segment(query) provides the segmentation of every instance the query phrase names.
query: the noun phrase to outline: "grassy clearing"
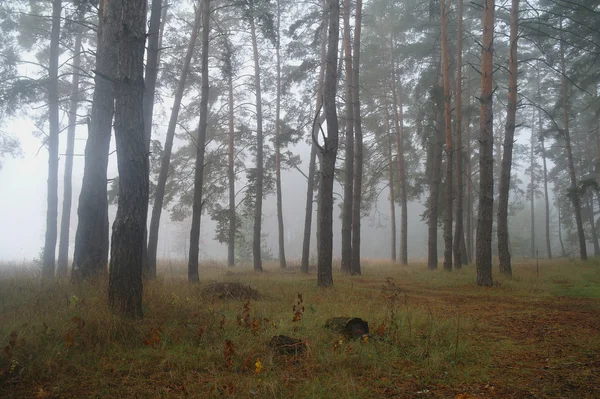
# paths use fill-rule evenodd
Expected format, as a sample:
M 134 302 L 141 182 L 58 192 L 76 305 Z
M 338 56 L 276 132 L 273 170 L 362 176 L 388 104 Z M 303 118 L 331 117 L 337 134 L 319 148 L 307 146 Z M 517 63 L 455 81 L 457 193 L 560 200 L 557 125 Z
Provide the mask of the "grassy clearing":
M 168 266 L 160 279 L 145 285 L 144 320 L 130 321 L 111 315 L 106 306 L 106 281 L 80 286 L 60 282 L 42 289 L 33 272 L 6 273 L 0 277 L 0 347 L 6 348 L 0 358 L 0 398 L 72 398 L 253 397 L 350 398 L 395 397 L 556 397 L 598 397 L 600 392 L 594 390 L 600 367 L 599 308 L 600 268 L 597 263 L 541 262 L 537 275 L 535 262 L 517 264 L 513 280 L 498 278 L 495 288 L 476 287 L 473 266 L 451 273 L 426 271 L 423 265 L 404 267 L 373 261 L 364 263 L 364 275 L 352 277 L 336 274 L 334 288 L 317 289 L 314 275 L 305 276 L 293 271 L 278 271 L 274 265 L 259 275 L 246 268 L 227 270 L 216 265 L 203 268 L 202 285 L 190 286 L 181 278 L 186 274 L 182 264 Z M 371 337 L 349 341 L 323 328 L 328 317 L 357 316 L 369 321 Z M 259 300 L 219 299 L 202 294 L 202 288 L 212 281 L 249 283 L 261 293 Z M 272 336 L 280 334 L 300 338 L 308 344 L 306 354 L 279 356 L 266 345 Z M 300 316 L 294 321 L 294 305 L 298 305 L 301 293 Z

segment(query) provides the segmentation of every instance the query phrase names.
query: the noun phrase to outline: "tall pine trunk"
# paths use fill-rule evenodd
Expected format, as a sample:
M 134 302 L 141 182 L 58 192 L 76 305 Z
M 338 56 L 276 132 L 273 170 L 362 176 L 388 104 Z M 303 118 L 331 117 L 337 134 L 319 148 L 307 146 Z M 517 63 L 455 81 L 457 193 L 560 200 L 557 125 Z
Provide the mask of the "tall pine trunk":
M 451 98 L 449 78 L 450 72 L 449 68 L 448 39 L 448 10 L 446 4 L 446 0 L 441 0 L 440 4 L 441 10 L 441 40 L 442 62 L 443 78 L 444 102 L 445 151 L 446 164 L 445 187 L 445 203 L 444 226 L 444 269 L 448 271 L 452 271 L 453 231 L 452 232 L 453 221 L 453 144 L 451 120 Z
M 480 123 L 480 157 L 479 161 L 480 177 L 478 219 L 476 241 L 476 252 L 477 284 L 481 286 L 493 286 L 492 271 L 492 239 L 494 190 L 493 173 L 493 97 L 493 86 L 492 82 L 493 66 L 493 51 L 495 0 L 485 0 L 483 14 L 482 62 L 481 69 L 481 93 L 480 100 L 481 104 Z
M 546 245 L 547 255 L 548 259 L 552 259 L 551 239 L 550 234 L 550 208 L 548 190 L 548 182 L 547 169 L 546 154 L 545 146 L 543 138 L 540 141 L 541 150 L 543 166 L 544 191 L 545 209 L 545 225 Z
M 310 239 L 311 235 L 313 212 L 315 174 L 316 165 L 317 147 L 311 139 L 311 150 L 310 154 L 307 187 L 306 205 L 301 264 L 301 272 L 305 273 L 309 272 Z M 320 126 L 321 120 L 321 112 L 323 96 L 323 91 L 326 65 L 327 47 L 327 32 L 328 22 L 325 18 L 322 23 L 321 35 L 320 68 L 319 76 L 316 89 L 317 95 L 315 109 L 315 120 L 318 120 Z M 313 138 L 319 135 L 319 129 L 315 124 L 312 132 Z
M 59 246 L 57 266 L 57 277 L 66 278 L 68 273 L 70 226 L 72 202 L 72 178 L 74 151 L 75 134 L 77 123 L 77 113 L 79 102 L 79 87 L 81 60 L 81 54 L 82 30 L 80 26 L 77 26 L 72 64 L 72 77 L 70 99 L 69 104 L 67 138 L 64 177 L 64 187 Z M 78 17 L 78 22 L 82 24 L 84 17 L 84 12 L 80 11 Z
M 534 171 L 535 159 L 535 148 L 534 150 L 535 142 L 535 138 L 533 124 L 531 130 L 530 155 L 530 221 L 530 256 L 532 259 L 535 258 L 535 243 L 536 239 L 535 230 L 535 175 Z
M 319 148 L 322 159 L 319 193 L 319 205 L 318 214 L 319 232 L 318 263 L 318 287 L 327 287 L 333 285 L 332 267 L 333 243 L 333 190 L 335 174 L 335 167 L 339 137 L 336 101 L 337 87 L 337 66 L 339 31 L 339 0 L 328 0 L 329 18 L 327 60 L 326 65 L 324 95 L 324 105 L 327 124 L 327 137 L 325 137 L 323 145 Z
M 280 119 L 281 97 L 281 72 L 280 49 L 280 23 L 281 17 L 280 4 L 280 0 L 277 0 L 276 9 L 277 7 L 277 32 L 276 55 L 276 69 L 277 73 L 276 80 L 276 97 L 276 117 L 275 136 L 276 158 L 276 186 L 277 208 L 278 230 L 279 258 L 280 268 L 286 268 L 285 245 L 285 239 L 283 217 L 282 192 L 281 185 L 281 123 Z
M 355 145 L 354 140 L 354 119 L 353 94 L 352 49 L 350 29 L 350 16 L 351 0 L 344 0 L 344 10 L 343 14 L 344 30 L 343 28 L 344 35 L 343 39 L 345 59 L 345 160 L 342 217 L 341 242 L 341 270 L 346 273 L 350 273 L 352 269 L 352 239 L 354 176 L 354 164 L 355 160 L 354 149 Z
M 256 98 L 256 114 L 257 132 L 256 141 L 257 145 L 256 162 L 256 177 L 255 186 L 256 190 L 255 205 L 253 235 L 253 263 L 255 271 L 262 272 L 261 238 L 262 213 L 264 169 L 263 160 L 263 137 L 262 114 L 262 98 L 260 76 L 260 66 L 257 40 L 256 27 L 254 16 L 250 18 L 251 37 L 253 50 L 254 68 L 254 78 Z
M 577 234 L 579 243 L 581 260 L 587 260 L 587 251 L 581 211 L 581 200 L 578 190 L 578 186 L 572 150 L 569 128 L 569 111 L 566 67 L 564 51 L 564 43 L 561 36 L 560 44 L 560 58 L 562 78 L 561 79 L 561 92 L 564 120 L 563 136 L 568 159 L 568 166 L 571 185 L 569 191 L 569 195 L 573 204 L 577 229 Z M 561 21 L 561 35 L 562 37 L 562 19 Z
M 148 237 L 148 269 L 151 275 L 156 276 L 157 264 L 157 251 L 160 225 L 160 221 L 169 171 L 172 151 L 176 127 L 179 113 L 193 54 L 201 21 L 201 7 L 198 7 L 196 14 L 193 28 L 180 75 L 169 120 L 159 174 L 155 192 L 154 200 Z
M 235 266 L 235 246 L 236 224 L 235 182 L 235 169 L 234 161 L 235 141 L 234 118 L 234 98 L 233 81 L 232 58 L 232 53 L 231 44 L 227 38 L 226 45 L 228 69 L 227 77 L 228 91 L 228 162 L 227 169 L 229 206 L 228 213 L 228 266 Z
M 399 194 L 401 209 L 400 232 L 400 258 L 401 264 L 408 265 L 407 226 L 408 228 L 407 217 L 407 204 L 406 175 L 404 151 L 404 123 L 403 100 L 402 89 L 397 87 L 397 73 L 395 59 L 394 39 L 392 36 L 391 45 L 391 51 L 392 55 L 391 62 L 391 86 L 393 103 L 394 121 L 396 136 L 396 143 L 398 171 Z
M 387 95 L 383 95 L 384 117 L 384 127 L 388 140 L 387 150 L 388 166 L 389 193 L 390 209 L 390 231 L 391 259 L 395 264 L 397 260 L 396 247 L 396 222 L 395 201 L 394 178 L 394 164 L 392 150 L 394 140 L 392 138 L 389 122 L 390 115 L 389 114 Z
M 596 225 L 594 216 L 593 197 L 590 193 L 586 206 L 587 205 L 588 220 L 590 224 L 590 230 L 592 242 L 594 250 L 594 255 L 597 256 L 600 254 L 600 247 L 598 239 L 598 235 L 596 229 Z
M 363 164 L 363 138 L 361 113 L 359 96 L 360 90 L 360 44 L 362 20 L 362 0 L 356 0 L 355 19 L 353 66 L 352 69 L 352 91 L 355 143 L 354 180 L 352 208 L 352 240 L 351 273 L 354 275 L 361 275 L 361 254 L 360 250 L 361 240 L 361 212 L 362 190 Z
M 505 275 L 512 276 L 511 257 L 509 245 L 508 218 L 508 208 L 512 162 L 514 136 L 516 120 L 517 98 L 517 93 L 518 87 L 517 80 L 518 76 L 517 65 L 518 16 L 518 10 L 519 0 L 512 0 L 512 4 L 510 14 L 510 28 L 509 71 L 508 99 L 504 141 L 504 147 L 501 168 L 501 172 L 499 188 L 498 215 L 498 224 L 497 228 L 498 238 L 498 248 L 500 267 L 500 272 Z M 533 141 L 532 143 L 532 153 L 533 151 Z
M 119 178 L 119 190 L 117 215 L 113 224 L 108 294 L 109 303 L 113 312 L 132 318 L 142 317 L 142 297 L 143 291 L 142 272 L 142 258 L 144 250 L 148 203 L 149 175 L 149 160 L 144 144 L 145 140 L 143 110 L 144 84 L 143 72 L 145 39 L 146 0 L 122 0 L 122 11 L 117 23 L 121 28 L 118 33 L 118 70 L 116 82 L 115 131 Z
M 95 83 L 90 120 L 88 124 L 88 136 L 85 149 L 85 166 L 78 208 L 78 223 L 75 240 L 72 279 L 76 281 L 95 278 L 105 274 L 108 261 L 109 241 L 108 203 L 107 192 L 107 170 L 114 109 L 115 91 L 113 82 L 117 75 L 117 66 L 118 48 L 117 35 L 120 29 L 121 2 L 111 1 L 101 1 L 99 9 L 98 43 L 96 52 Z
M 201 0 L 202 26 L 201 85 L 200 118 L 198 129 L 197 150 L 195 165 L 194 186 L 194 194 L 192 220 L 190 234 L 190 240 L 188 266 L 188 280 L 191 284 L 199 282 L 199 275 L 198 271 L 199 255 L 200 224 L 203 205 L 204 164 L 208 113 L 209 77 L 208 59 L 209 55 L 210 11 L 210 0 Z
M 60 124 L 59 119 L 58 88 L 58 69 L 60 30 L 62 6 L 61 0 L 53 0 L 52 5 L 52 19 L 51 42 L 49 65 L 49 76 L 47 88 L 48 92 L 49 124 L 49 132 L 47 140 L 47 145 L 49 154 L 48 165 L 47 198 L 46 228 L 42 272 L 42 278 L 47 279 L 53 279 L 55 271 L 56 253 L 58 222 L 58 153 Z
M 464 192 L 463 179 L 463 166 L 464 164 L 462 142 L 462 59 L 463 25 L 463 0 L 458 0 L 458 18 L 457 61 L 457 65 L 456 88 L 455 92 L 456 114 L 455 120 L 456 122 L 456 147 L 457 151 L 455 176 L 456 174 L 456 202 L 454 240 L 454 264 L 455 268 L 460 269 L 462 265 L 467 263 L 467 259 L 463 259 L 463 251 L 466 255 L 466 251 L 463 247 L 465 244 L 464 240 L 463 223 L 464 214 L 463 207 L 463 196 Z
M 473 231 L 472 227 L 473 215 L 473 195 L 472 172 L 471 132 L 471 118 L 468 113 L 465 128 L 466 152 L 465 162 L 466 164 L 466 222 L 465 226 L 467 261 L 468 264 L 472 263 L 473 249 Z M 467 88 L 468 108 L 471 108 L 471 99 L 470 80 L 468 77 L 467 82 Z
M 147 35 L 147 50 L 145 76 L 144 99 L 143 106 L 145 147 L 149 156 L 151 139 L 153 119 L 153 112 L 160 51 L 159 44 L 161 37 L 162 0 L 152 0 L 149 27 Z M 143 256 L 143 265 L 144 277 L 150 279 L 156 278 L 156 261 L 152 265 L 149 261 L 148 247 L 145 245 Z M 148 234 L 146 230 L 144 241 L 147 242 Z

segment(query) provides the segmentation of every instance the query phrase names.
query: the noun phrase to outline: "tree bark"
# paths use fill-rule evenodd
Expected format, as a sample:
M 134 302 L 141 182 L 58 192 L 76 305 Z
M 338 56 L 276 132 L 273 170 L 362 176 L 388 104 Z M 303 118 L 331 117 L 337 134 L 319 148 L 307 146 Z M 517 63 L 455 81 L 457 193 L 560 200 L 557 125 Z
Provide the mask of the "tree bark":
M 550 232 L 550 210 L 548 190 L 548 183 L 547 170 L 546 155 L 545 146 L 543 138 L 540 141 L 542 157 L 543 164 L 544 188 L 545 212 L 545 225 L 546 241 L 546 245 L 547 255 L 548 259 L 552 259 L 552 254 Z
M 96 54 L 95 86 L 90 119 L 88 125 L 88 137 L 85 149 L 85 166 L 78 208 L 78 223 L 75 240 L 72 280 L 76 281 L 95 278 L 105 274 L 108 261 L 109 241 L 108 203 L 107 192 L 107 170 L 114 109 L 115 90 L 114 84 L 117 74 L 117 34 L 120 28 L 121 2 L 111 1 L 101 1 L 99 11 L 98 44 Z
M 451 119 L 451 97 L 449 79 L 450 69 L 449 71 L 448 38 L 448 11 L 446 5 L 446 0 L 440 0 L 441 14 L 441 43 L 444 96 L 444 115 L 445 137 L 446 177 L 445 178 L 445 203 L 444 226 L 444 269 L 451 272 L 453 261 L 452 257 L 453 245 L 453 233 L 452 229 L 453 225 L 453 145 Z
M 362 0 L 356 0 L 354 42 L 353 66 L 352 71 L 352 92 L 355 141 L 354 164 L 355 168 L 353 176 L 354 180 L 352 208 L 352 240 L 351 271 L 352 275 L 361 275 L 361 254 L 360 250 L 361 238 L 361 212 L 362 190 L 363 164 L 363 138 L 361 113 L 359 96 L 360 90 L 359 78 L 360 74 L 360 44 L 362 20 Z
M 229 68 L 227 77 L 228 87 L 228 167 L 227 171 L 228 179 L 228 190 L 229 204 L 228 217 L 229 221 L 228 234 L 228 266 L 235 266 L 235 246 L 236 224 L 235 182 L 234 158 L 235 144 L 234 115 L 234 98 L 233 85 L 232 56 L 232 51 L 230 45 L 229 39 L 227 39 L 226 49 Z
M 145 39 L 146 0 L 124 0 L 118 24 L 121 28 L 118 33 L 118 71 L 116 83 L 115 132 L 119 177 L 120 178 L 117 215 L 113 225 L 108 294 L 109 304 L 113 312 L 132 318 L 142 317 L 142 295 L 143 291 L 142 272 L 142 256 L 145 245 L 144 239 L 147 217 L 149 177 L 149 158 L 144 146 L 145 141 L 143 111 L 144 83 L 143 72 Z
M 188 281 L 191 283 L 199 283 L 199 277 L 198 269 L 199 255 L 200 224 L 203 205 L 203 200 L 204 166 L 208 110 L 209 82 L 209 70 L 208 66 L 209 48 L 210 18 L 210 0 L 201 0 L 202 26 L 201 85 L 200 118 L 198 129 L 198 139 L 196 145 L 197 149 L 195 165 L 194 188 L 194 194 L 192 220 L 190 234 L 190 241 L 188 265 Z
M 568 159 L 568 166 L 571 185 L 569 195 L 573 204 L 577 228 L 577 232 L 580 250 L 580 260 L 587 260 L 587 251 L 581 211 L 581 200 L 578 191 L 578 185 L 573 156 L 569 128 L 569 106 L 567 96 L 567 83 L 566 68 L 564 52 L 564 43 L 561 36 L 560 44 L 560 55 L 562 79 L 561 80 L 561 89 L 562 103 L 564 114 L 564 127 L 563 132 Z M 561 35 L 562 37 L 562 19 L 561 21 Z
M 183 64 L 176 91 L 169 121 L 157 184 L 155 194 L 148 237 L 148 270 L 151 276 L 155 277 L 157 268 L 157 250 L 160 226 L 160 221 L 169 171 L 171 157 L 175 133 L 179 113 L 192 58 L 196 43 L 201 20 L 201 7 L 197 7 L 196 14 L 193 28 Z
M 262 272 L 261 239 L 262 212 L 263 192 L 263 181 L 264 177 L 263 173 L 263 137 L 262 114 L 262 101 L 260 77 L 260 68 L 255 21 L 253 15 L 250 19 L 251 37 L 252 41 L 254 64 L 254 75 L 256 95 L 257 132 L 256 177 L 256 191 L 253 236 L 253 262 L 255 271 Z
M 350 28 L 350 16 L 351 0 L 344 0 L 344 5 L 343 18 L 344 26 L 343 30 L 344 34 L 343 41 L 344 46 L 345 70 L 345 157 L 344 184 L 344 194 L 342 210 L 341 249 L 341 270 L 345 273 L 351 273 L 352 267 L 352 236 L 353 220 L 354 164 L 355 160 L 354 149 L 354 121 L 353 92 L 352 50 Z
M 562 257 L 566 257 L 567 255 L 565 250 L 564 243 L 562 237 L 562 232 L 561 221 L 562 221 L 560 208 L 560 204 L 558 201 L 558 196 L 555 191 L 555 195 L 557 200 L 556 205 L 557 203 L 558 221 L 558 234 L 559 240 L 561 247 L 561 251 Z
M 498 248 L 500 267 L 500 272 L 505 275 L 512 276 L 511 257 L 509 245 L 508 218 L 508 208 L 512 163 L 514 136 L 516 119 L 517 99 L 518 84 L 517 55 L 518 27 L 518 10 L 519 0 L 512 0 L 510 15 L 510 36 L 508 101 L 503 153 L 499 189 L 498 214 L 498 225 L 497 229 L 498 237 Z M 532 155 L 533 153 L 533 140 L 532 142 Z M 532 199 L 534 193 L 532 187 Z M 533 163 L 532 165 L 532 175 L 533 173 Z M 532 225 L 532 235 L 534 228 Z
M 471 119 L 468 115 L 465 127 L 466 151 L 465 163 L 466 161 L 466 233 L 466 241 L 467 263 L 472 263 L 473 249 L 473 232 L 472 228 L 473 214 L 473 199 L 472 168 L 471 137 Z M 467 88 L 468 104 L 470 109 L 471 103 L 470 78 L 467 81 Z
M 535 258 L 535 242 L 536 238 L 535 231 L 535 183 L 534 164 L 535 160 L 534 156 L 535 152 L 534 150 L 535 142 L 534 130 L 532 125 L 531 131 L 530 156 L 530 238 L 531 242 L 530 247 L 530 256 L 532 259 Z
M 392 36 L 391 45 L 391 51 L 392 55 L 391 62 L 391 84 L 393 104 L 394 119 L 394 123 L 396 134 L 396 147 L 397 151 L 399 194 L 401 209 L 400 234 L 400 258 L 401 264 L 408 265 L 407 226 L 407 205 L 406 182 L 406 173 L 404 152 L 404 124 L 403 99 L 402 88 L 397 89 L 395 55 L 394 40 Z
M 311 237 L 314 195 L 315 174 L 316 164 L 317 147 L 311 139 L 311 148 L 309 166 L 307 187 L 306 208 L 303 239 L 301 267 L 301 272 L 305 273 L 309 273 L 310 236 Z M 317 95 L 315 109 L 316 114 L 315 119 L 321 121 L 321 111 L 323 96 L 323 90 L 325 74 L 325 68 L 327 52 L 327 32 L 328 22 L 325 18 L 322 23 L 320 62 L 320 70 L 317 85 Z M 318 136 L 320 130 L 314 125 L 312 133 L 313 137 Z
M 161 37 L 160 33 L 161 27 L 162 5 L 162 0 L 152 0 L 149 27 L 147 35 L 147 47 L 145 77 L 144 97 L 143 108 L 144 123 L 145 145 L 146 152 L 149 156 L 152 131 L 154 102 L 159 62 L 159 44 Z M 145 244 L 143 255 L 143 269 L 144 277 L 148 279 L 152 279 L 156 278 L 156 262 L 151 266 L 149 259 L 148 248 Z M 146 230 L 144 240 L 146 243 L 148 237 L 148 233 Z
M 277 0 L 276 6 L 277 10 L 277 25 L 276 68 L 277 72 L 276 83 L 277 88 L 276 109 L 275 143 L 276 151 L 276 185 L 277 207 L 278 229 L 279 257 L 280 268 L 286 268 L 285 245 L 285 241 L 283 217 L 283 213 L 281 181 L 281 139 L 280 135 L 281 129 L 280 112 L 281 104 L 281 72 L 280 49 L 280 23 L 281 17 L 280 4 L 280 0 Z
M 53 279 L 55 274 L 56 250 L 58 223 L 58 153 L 60 124 L 59 119 L 58 88 L 58 69 L 60 30 L 62 4 L 61 0 L 53 0 L 52 5 L 52 19 L 51 42 L 49 65 L 48 94 L 49 120 L 49 132 L 47 142 L 49 155 L 48 162 L 47 203 L 46 227 L 42 274 L 43 279 Z
M 437 249 L 438 239 L 437 234 L 438 230 L 439 208 L 440 187 L 442 158 L 442 150 L 441 146 L 442 140 L 441 136 L 443 124 L 443 113 L 439 112 L 436 123 L 437 127 L 433 141 L 431 158 L 432 166 L 429 184 L 430 195 L 428 201 L 428 269 L 432 270 L 438 268 L 438 247 Z
M 397 260 L 396 247 L 396 224 L 395 201 L 394 178 L 394 164 L 392 150 L 394 140 L 392 138 L 389 123 L 389 118 L 390 118 L 387 99 L 386 95 L 383 96 L 384 116 L 384 127 L 388 140 L 387 151 L 389 175 L 388 176 L 389 183 L 390 217 L 390 233 L 391 255 L 391 261 L 395 264 Z
M 594 250 L 594 255 L 597 256 L 600 254 L 600 246 L 598 240 L 598 235 L 596 231 L 596 226 L 594 216 L 594 210 L 592 198 L 591 194 L 587 204 L 588 218 L 589 218 L 591 237 Z
M 324 95 L 324 103 L 327 125 L 327 137 L 324 138 L 324 142 L 320 149 L 322 162 L 319 192 L 319 207 L 318 216 L 320 243 L 318 250 L 318 287 L 327 287 L 333 285 L 332 266 L 333 234 L 333 191 L 335 168 L 339 137 L 336 101 L 337 87 L 337 64 L 339 33 L 339 0 L 328 0 L 329 15 L 328 43 Z
M 459 269 L 466 263 L 467 259 L 463 259 L 463 247 L 464 243 L 463 220 L 464 215 L 463 206 L 463 196 L 464 192 L 463 179 L 463 166 L 462 129 L 462 59 L 463 25 L 463 0 L 458 0 L 458 19 L 457 60 L 457 65 L 456 88 L 455 92 L 456 114 L 455 120 L 456 122 L 456 147 L 457 151 L 455 176 L 456 174 L 456 205 L 454 239 L 454 264 L 455 268 Z
M 60 234 L 57 268 L 57 277 L 62 278 L 66 278 L 68 273 L 70 228 L 72 201 L 72 178 L 74 151 L 75 134 L 77 123 L 77 113 L 79 102 L 79 87 L 81 60 L 81 55 L 82 29 L 78 24 L 76 30 L 75 44 L 72 63 L 72 77 L 70 99 L 69 104 L 67 138 L 66 153 L 65 159 L 63 205 L 62 210 Z M 79 23 L 83 22 L 85 13 L 80 11 L 78 17 Z
M 481 286 L 493 286 L 492 271 L 492 253 L 493 197 L 494 186 L 493 177 L 493 109 L 492 105 L 493 97 L 492 81 L 493 67 L 493 45 L 495 0 L 484 0 L 483 23 L 481 80 L 482 89 L 480 99 L 481 104 L 480 129 L 480 158 L 479 162 L 480 176 L 479 204 L 476 245 L 477 284 Z

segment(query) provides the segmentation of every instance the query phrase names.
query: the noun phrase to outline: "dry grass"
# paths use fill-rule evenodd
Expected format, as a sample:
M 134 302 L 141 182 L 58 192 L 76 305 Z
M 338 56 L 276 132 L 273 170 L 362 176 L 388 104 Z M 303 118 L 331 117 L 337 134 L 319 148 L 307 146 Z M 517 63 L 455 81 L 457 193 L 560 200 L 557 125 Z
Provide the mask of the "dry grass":
M 473 265 L 452 273 L 425 270 L 424 265 L 399 266 L 383 261 L 365 261 L 362 276 L 334 275 L 335 287 L 317 290 L 315 276 L 280 270 L 273 263 L 260 275 L 247 268 L 227 269 L 217 264 L 202 266 L 202 285 L 190 286 L 183 279 L 186 274 L 184 264 L 165 264 L 160 279 L 145 285 L 144 320 L 130 321 L 111 315 L 106 306 L 106 281 L 84 286 L 60 282 L 42 288 L 34 271 L 4 272 L 0 275 L 0 347 L 6 348 L 0 358 L 0 398 L 41 398 L 284 397 L 315 398 L 430 397 L 471 398 L 600 397 L 596 384 L 600 377 L 600 268 L 597 263 L 541 262 L 538 277 L 535 263 L 518 263 L 513 280 L 498 278 L 495 288 L 477 288 Z M 323 328 L 328 317 L 357 316 L 369 321 L 372 336 L 351 342 Z M 261 292 L 258 300 L 224 299 L 202 295 L 202 290 L 214 281 L 247 284 Z M 267 345 L 272 336 L 280 334 L 302 339 L 309 349 L 304 354 L 283 356 L 275 353 Z

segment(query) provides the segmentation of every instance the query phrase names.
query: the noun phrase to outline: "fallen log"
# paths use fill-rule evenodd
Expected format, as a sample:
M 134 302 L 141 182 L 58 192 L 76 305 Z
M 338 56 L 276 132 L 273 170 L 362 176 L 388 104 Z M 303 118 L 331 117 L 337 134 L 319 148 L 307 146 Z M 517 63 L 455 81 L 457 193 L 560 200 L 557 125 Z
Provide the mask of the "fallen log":
M 300 340 L 282 335 L 272 337 L 268 344 L 273 350 L 282 355 L 293 355 L 303 353 L 306 349 L 306 344 Z

